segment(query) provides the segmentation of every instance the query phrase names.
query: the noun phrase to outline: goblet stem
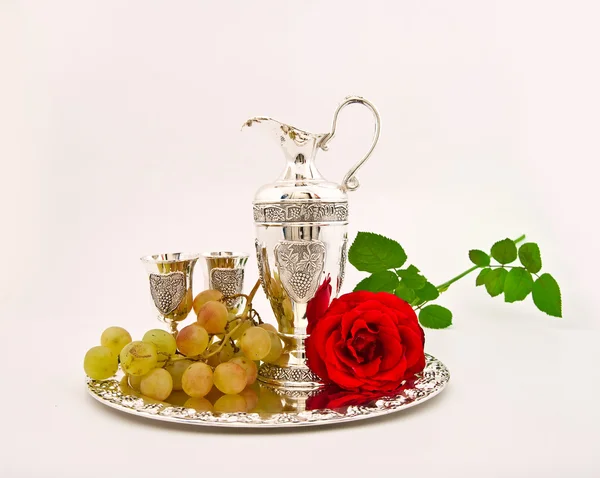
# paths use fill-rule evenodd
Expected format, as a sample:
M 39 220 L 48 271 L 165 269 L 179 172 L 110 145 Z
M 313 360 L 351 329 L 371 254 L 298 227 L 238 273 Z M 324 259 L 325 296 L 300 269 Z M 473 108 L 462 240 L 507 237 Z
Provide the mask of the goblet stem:
M 169 324 L 170 332 L 176 340 L 178 333 L 178 323 L 175 321 L 170 321 Z

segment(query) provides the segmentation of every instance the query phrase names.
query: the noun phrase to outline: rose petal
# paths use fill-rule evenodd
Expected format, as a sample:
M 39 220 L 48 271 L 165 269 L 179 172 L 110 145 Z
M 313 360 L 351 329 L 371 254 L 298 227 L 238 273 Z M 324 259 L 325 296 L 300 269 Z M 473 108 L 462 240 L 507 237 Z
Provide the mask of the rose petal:
M 382 355 L 384 359 L 382 365 L 383 369 L 386 370 L 392 367 L 399 359 L 403 355 L 401 338 L 397 329 L 389 327 L 386 327 L 381 329 L 379 336 L 379 340 L 382 347 L 383 348 Z
M 365 329 L 359 331 L 350 338 L 346 340 L 346 345 L 358 363 L 368 362 L 381 354 L 381 347 L 379 343 L 377 335 Z
M 350 335 L 354 336 L 355 334 L 364 329 L 368 331 L 373 334 L 377 334 L 379 331 L 379 325 L 380 319 L 384 319 L 381 314 L 371 316 L 370 314 L 364 314 L 351 325 L 350 331 Z
M 328 374 L 332 381 L 333 382 L 346 389 L 351 389 L 360 388 L 362 381 L 356 377 L 351 368 L 347 367 L 340 359 L 340 357 L 335 350 L 335 342 L 340 337 L 332 337 L 327 341 L 325 350 L 327 355 L 328 361 L 326 364 Z
M 309 368 L 327 384 L 330 380 L 327 371 L 325 360 L 318 351 L 322 348 L 315 338 L 314 339 L 314 334 L 305 340 L 306 363 Z
M 342 332 L 342 336 L 348 336 L 351 332 L 356 323 L 361 324 L 370 324 L 370 327 L 379 327 L 386 324 L 393 328 L 396 325 L 392 318 L 377 309 L 377 303 L 373 302 L 358 306 L 343 315 L 341 320 Z M 373 307 L 367 310 L 367 306 Z
M 404 347 L 407 366 L 406 374 L 414 375 L 416 373 L 422 371 L 425 365 L 425 358 L 421 339 L 419 335 L 410 329 L 400 329 L 400 332 Z
M 332 291 L 330 274 L 327 277 L 317 290 L 313 298 L 307 303 L 306 315 L 308 323 L 307 328 L 307 333 L 310 334 L 318 322 L 325 314 L 329 306 Z
M 340 316 L 326 314 L 318 323 L 313 332 L 305 341 L 305 346 L 307 358 L 307 364 L 323 381 L 328 382 L 329 378 L 327 372 L 325 352 L 325 342 L 334 330 L 339 329 Z

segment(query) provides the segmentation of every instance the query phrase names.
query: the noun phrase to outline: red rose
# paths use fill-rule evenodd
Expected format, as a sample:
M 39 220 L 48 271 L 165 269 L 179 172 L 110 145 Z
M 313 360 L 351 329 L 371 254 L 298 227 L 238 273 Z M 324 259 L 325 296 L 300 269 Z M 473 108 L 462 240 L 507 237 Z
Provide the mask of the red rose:
M 309 335 L 312 331 L 313 324 L 326 312 L 329 306 L 332 292 L 331 281 L 331 277 L 328 275 L 327 277 L 317 290 L 313 298 L 308 302 L 307 307 L 306 314 L 308 322 L 307 328 L 307 332 Z
M 385 292 L 376 293 L 363 291 L 346 294 L 334 300 L 328 310 L 320 317 L 309 319 L 310 336 L 306 340 L 307 365 L 327 384 L 333 383 L 346 390 L 377 391 L 392 391 L 398 388 L 404 380 L 421 371 L 425 367 L 424 344 L 424 333 L 418 322 L 417 316 L 409 304 L 396 296 Z

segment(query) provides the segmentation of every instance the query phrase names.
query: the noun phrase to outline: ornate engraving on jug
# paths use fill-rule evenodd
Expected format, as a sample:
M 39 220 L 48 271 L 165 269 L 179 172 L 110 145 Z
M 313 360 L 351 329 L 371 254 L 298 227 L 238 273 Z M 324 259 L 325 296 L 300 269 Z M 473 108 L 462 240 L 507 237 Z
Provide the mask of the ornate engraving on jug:
M 275 258 L 278 269 L 281 282 L 285 290 L 293 301 L 299 303 L 307 303 L 314 295 L 318 287 L 321 275 L 324 269 L 325 259 L 325 245 L 320 241 L 280 241 L 275 247 Z
M 255 239 L 255 245 L 257 262 L 259 277 L 262 287 L 266 295 L 267 290 L 264 278 L 263 265 L 263 258 L 262 247 L 258 240 L 259 239 Z
M 149 279 L 151 294 L 155 305 L 159 312 L 166 315 L 174 311 L 179 306 L 185 295 L 186 291 L 185 276 L 183 272 L 178 271 L 165 274 L 150 274 Z
M 280 202 L 276 203 L 254 204 L 254 218 L 255 222 L 280 223 L 308 222 L 344 222 L 348 220 L 348 207 L 347 203 L 333 202 L 312 202 L 308 203 L 296 202 Z
M 213 268 L 210 272 L 210 288 L 218 290 L 225 296 L 231 296 L 242 293 L 244 274 L 244 269 L 240 268 Z M 236 306 L 240 301 L 238 298 L 225 300 L 227 307 L 231 308 Z
M 341 248 L 339 268 L 339 273 L 337 283 L 337 294 L 339 294 L 341 290 L 345 276 L 345 271 L 347 260 L 347 243 L 348 241 L 347 236 L 345 233 Z

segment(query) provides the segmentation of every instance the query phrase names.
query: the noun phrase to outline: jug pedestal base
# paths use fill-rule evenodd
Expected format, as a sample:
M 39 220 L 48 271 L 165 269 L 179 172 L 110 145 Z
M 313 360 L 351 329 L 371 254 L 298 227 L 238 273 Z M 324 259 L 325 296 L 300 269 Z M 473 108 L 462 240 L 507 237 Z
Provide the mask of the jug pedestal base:
M 284 367 L 272 364 L 264 363 L 260 366 L 258 373 L 258 380 L 273 387 L 280 387 L 288 389 L 305 390 L 311 390 L 316 389 L 322 386 L 320 378 L 316 375 L 306 366 L 288 366 Z

